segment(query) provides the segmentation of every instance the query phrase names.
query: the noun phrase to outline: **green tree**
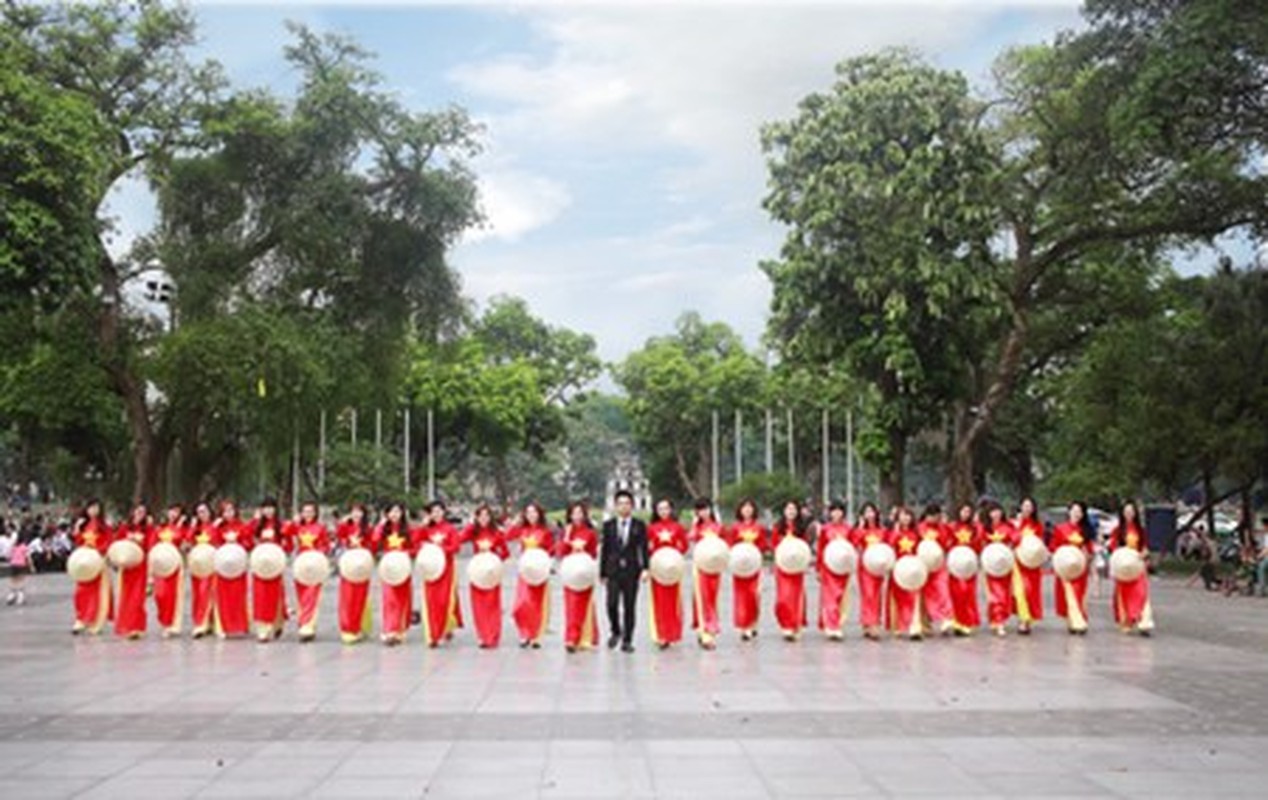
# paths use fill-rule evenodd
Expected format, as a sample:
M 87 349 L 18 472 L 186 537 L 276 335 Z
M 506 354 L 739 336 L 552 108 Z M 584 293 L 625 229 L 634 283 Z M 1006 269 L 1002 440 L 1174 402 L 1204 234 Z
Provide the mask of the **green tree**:
M 1200 480 L 1210 501 L 1217 482 L 1240 494 L 1248 516 L 1252 490 L 1264 478 L 1268 456 L 1268 272 L 1223 268 L 1210 277 L 1171 280 L 1159 293 L 1151 314 L 1104 329 L 1093 341 L 1081 363 L 1059 382 L 1057 413 L 1061 421 L 1053 437 L 1053 485 L 1064 492 L 1113 499 L 1135 496 L 1148 487 L 1168 496 Z
M 894 51 L 842 61 L 832 90 L 805 97 L 794 120 L 766 125 L 761 136 L 768 158 L 770 191 L 763 204 L 773 217 L 790 228 L 778 260 L 762 264 L 774 287 L 771 334 L 789 363 L 814 365 L 841 362 L 865 387 L 864 456 L 880 465 L 882 502 L 902 502 L 903 470 L 908 440 L 937 417 L 955 395 L 961 379 L 955 368 L 962 357 L 955 331 L 979 299 L 990 292 L 982 277 L 994 215 L 986 197 L 991 169 L 987 145 L 976 123 L 981 113 L 961 75 L 929 67 L 907 52 Z
M 1249 225 L 1263 232 L 1268 216 L 1268 178 L 1251 168 L 1264 140 L 1262 98 L 1239 100 L 1242 90 L 1264 85 L 1267 26 L 1250 4 L 1212 0 L 1194 3 L 1164 2 L 1146 6 L 1113 0 L 1088 4 L 1090 31 L 1061 37 L 1057 45 L 1022 48 L 1007 53 L 997 64 L 995 112 L 989 117 L 998 169 L 993 197 L 998 201 L 999 237 L 1009 245 L 994 252 L 991 269 L 996 278 L 995 303 L 1001 311 L 990 341 L 973 364 L 978 376 L 970 400 L 958 412 L 948 481 L 956 499 L 972 496 L 975 455 L 1024 375 L 1037 313 L 1077 312 L 1079 307 L 1050 297 L 1048 287 L 1074 280 L 1095 285 L 1088 274 L 1153 259 L 1172 245 L 1208 240 L 1231 229 Z
M 424 114 L 407 109 L 381 89 L 363 51 L 350 41 L 297 28 L 285 55 L 301 77 L 298 94 L 289 102 L 256 90 L 230 93 L 214 64 L 192 65 L 186 55 L 196 36 L 191 12 L 150 0 L 112 3 L 4 6 L 5 99 L 16 95 L 30 111 L 0 120 L 0 146 L 13 155 L 34 200 L 16 208 L 24 224 L 22 237 L 5 236 L 3 280 L 19 285 L 37 275 L 31 296 L 73 295 L 91 319 L 96 351 L 89 363 L 103 372 L 125 415 L 132 446 L 132 497 L 158 498 L 169 454 L 179 447 L 186 488 L 217 483 L 214 471 L 244 444 L 286 454 L 297 426 L 309 426 L 322 406 L 342 407 L 355 398 L 391 401 L 404 378 L 409 341 L 435 340 L 458 322 L 457 280 L 444 259 L 460 232 L 478 220 L 474 181 L 464 161 L 476 150 L 476 128 L 459 108 Z M 103 199 L 120 181 L 144 173 L 159 196 L 160 226 L 122 259 L 111 256 L 105 245 L 110 226 L 97 215 Z M 132 313 L 129 284 L 157 260 L 176 288 L 170 303 L 182 337 Z M 86 256 L 43 274 L 34 241 L 45 232 L 77 251 L 83 230 L 93 232 Z M 199 369 L 204 382 L 244 392 L 236 401 L 216 404 L 188 396 L 180 382 Z M 90 154 L 68 144 L 76 135 L 93 150 Z M 229 344 L 239 336 L 249 337 L 246 347 Z
M 549 325 L 532 315 L 523 299 L 508 297 L 495 298 L 486 311 L 455 336 L 437 344 L 418 343 L 414 351 L 404 395 L 407 404 L 433 409 L 438 415 L 437 429 L 455 443 L 449 448 L 448 470 L 466 478 L 472 494 L 483 496 L 489 494 L 501 504 L 540 492 L 540 486 L 555 484 L 564 467 L 557 447 L 566 438 L 566 412 L 570 403 L 584 396 L 581 391 L 597 374 L 600 367 L 592 337 Z
M 683 497 L 708 495 L 712 414 L 716 411 L 725 416 L 737 410 L 749 414 L 763 407 L 766 389 L 765 369 L 760 359 L 745 350 L 739 337 L 725 323 L 705 323 L 695 312 L 688 312 L 679 317 L 674 335 L 653 338 L 613 368 L 613 375 L 629 396 L 627 408 L 636 441 L 650 479 L 658 492 Z

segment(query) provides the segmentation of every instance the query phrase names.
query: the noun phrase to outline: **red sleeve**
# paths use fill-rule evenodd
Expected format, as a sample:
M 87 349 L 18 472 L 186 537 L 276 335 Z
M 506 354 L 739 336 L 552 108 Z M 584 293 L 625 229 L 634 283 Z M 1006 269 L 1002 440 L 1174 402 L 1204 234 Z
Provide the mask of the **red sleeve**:
M 255 545 L 254 531 L 247 525 L 242 523 L 238 523 L 238 528 L 239 534 L 238 543 L 248 551 L 252 550 Z
M 1051 548 L 1054 550 L 1067 544 L 1068 537 L 1068 533 L 1071 527 L 1069 522 L 1061 523 L 1054 527 L 1051 540 Z
M 677 548 L 680 552 L 685 554 L 690 546 L 686 529 L 679 523 L 675 523 L 676 529 L 676 544 Z
M 452 526 L 447 526 L 448 529 L 443 547 L 448 555 L 452 556 L 457 554 L 461 548 L 465 540 L 464 535 Z
M 459 548 L 463 544 L 469 542 L 473 542 L 475 537 L 475 526 L 473 522 L 462 528 L 460 532 L 457 536 Z
M 510 552 L 508 546 L 506 534 L 498 529 L 494 529 L 495 535 L 495 540 L 493 550 L 502 560 L 510 560 Z
M 298 535 L 300 528 L 298 524 L 292 521 L 279 522 L 275 530 L 275 543 L 279 545 L 287 554 L 296 552 L 298 548 Z
M 1120 525 L 1116 523 L 1109 533 L 1107 540 L 1107 546 L 1110 551 L 1116 550 L 1120 545 Z
M 1002 523 L 1005 536 L 1005 541 L 1007 541 L 1010 546 L 1015 547 L 1019 544 L 1020 538 L 1020 533 L 1015 527 L 1006 521 Z

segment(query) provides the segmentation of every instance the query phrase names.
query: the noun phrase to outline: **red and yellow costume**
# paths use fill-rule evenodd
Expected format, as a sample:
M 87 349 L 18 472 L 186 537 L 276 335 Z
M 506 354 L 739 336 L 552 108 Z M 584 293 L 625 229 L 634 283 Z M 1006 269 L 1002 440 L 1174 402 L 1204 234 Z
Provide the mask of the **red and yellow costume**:
M 910 591 L 903 588 L 891 577 L 887 585 L 886 626 L 893 634 L 916 637 L 923 635 L 922 604 L 922 590 Z M 890 532 L 889 542 L 894 549 L 897 559 L 916 555 L 921 535 L 914 526 L 907 528 L 896 528 Z
M 281 636 L 287 615 L 284 575 L 271 578 L 263 578 L 251 573 L 250 580 L 252 619 L 255 624 L 257 637 L 262 641 Z M 253 544 L 270 542 L 279 545 L 289 556 L 293 545 L 289 528 L 275 517 L 261 517 L 253 522 Z
M 1145 633 L 1152 631 L 1154 624 L 1150 600 L 1148 570 L 1131 582 L 1114 581 L 1113 607 L 1115 620 L 1123 630 L 1130 630 L 1133 626 L 1138 630 Z M 1110 535 L 1109 548 L 1111 552 L 1121 547 L 1135 549 L 1148 562 L 1148 539 L 1137 522 L 1128 522 L 1126 532 L 1120 526 L 1116 527 Z
M 978 596 L 978 586 L 976 574 L 972 578 L 962 579 L 948 574 L 948 588 L 954 629 L 961 635 L 968 634 L 981 625 L 981 619 Z M 975 553 L 980 552 L 981 544 L 977 527 L 974 523 L 957 521 L 950 526 L 947 554 L 953 547 L 962 546 L 971 548 Z
M 107 620 L 112 618 L 112 595 L 109 582 L 109 567 L 105 567 L 97 578 L 91 581 L 76 583 L 74 592 L 75 632 L 99 633 Z M 99 518 L 85 521 L 74 535 L 74 546 L 79 547 L 95 548 L 104 557 L 112 538 L 110 526 Z
M 692 575 L 692 624 L 700 642 L 706 646 L 712 646 L 720 632 L 720 622 L 718 612 L 718 599 L 721 583 L 721 574 L 710 574 L 703 572 L 696 567 L 693 560 Z M 725 539 L 725 532 L 720 524 L 711 521 L 703 524 L 698 523 L 694 525 L 690 534 L 690 538 L 692 545 L 707 536 L 715 536 Z
M 456 571 L 456 556 L 462 544 L 462 535 L 449 522 L 441 522 L 423 528 L 420 532 L 419 547 L 427 543 L 437 545 L 444 551 L 446 559 L 444 571 L 437 579 L 423 584 L 422 621 L 425 641 L 430 646 L 435 647 L 453 636 L 453 631 L 463 626 L 458 598 Z
M 370 595 L 371 580 L 352 582 L 340 576 L 338 599 L 338 623 L 342 642 L 349 644 L 359 641 L 370 634 L 373 628 Z M 374 556 L 377 538 L 367 524 L 345 520 L 336 528 L 336 536 L 343 550 L 365 549 Z
M 191 574 L 190 585 L 191 631 L 195 637 L 203 636 L 211 631 L 214 621 L 215 589 L 216 577 L 214 573 L 204 577 L 198 577 Z M 195 521 L 188 533 L 188 540 L 191 547 L 201 544 L 216 546 L 218 542 L 218 534 L 215 524 L 210 522 L 202 523 Z
M 852 531 L 848 523 L 827 522 L 820 529 L 816 544 L 816 565 L 820 587 L 820 608 L 818 618 L 818 629 L 827 634 L 838 637 L 843 635 L 849 609 L 849 575 L 838 575 L 827 568 L 824 557 L 827 546 L 834 540 L 840 540 L 852 544 Z
M 649 576 L 650 590 L 649 595 L 650 611 L 649 618 L 651 639 L 657 646 L 681 642 L 683 627 L 681 597 L 681 583 L 670 585 L 661 584 L 653 576 Z M 661 548 L 672 548 L 685 555 L 688 544 L 686 531 L 678 521 L 658 519 L 649 524 L 647 533 L 649 557 Z
M 530 643 L 539 643 L 547 628 L 549 621 L 549 581 L 533 587 L 521 578 L 517 578 L 512 615 L 521 640 Z M 541 549 L 551 554 L 554 546 L 553 536 L 549 528 L 541 524 L 533 526 L 520 526 L 513 529 L 508 538 L 519 541 L 521 552 L 532 549 Z
M 413 590 L 412 576 L 399 585 L 392 586 L 384 582 L 382 586 L 382 604 L 381 633 L 384 638 L 403 640 L 411 623 Z M 372 549 L 384 554 L 398 551 L 407 553 L 412 560 L 417 551 L 418 537 L 411 535 L 403 521 L 395 524 L 385 520 L 375 530 Z
M 737 630 L 744 634 L 756 633 L 760 617 L 760 592 L 761 570 L 748 578 L 732 574 L 733 598 L 733 621 Z M 755 545 L 763 553 L 769 552 L 770 548 L 768 532 L 760 523 L 735 521 L 728 533 L 728 539 L 731 547 L 740 542 L 745 542 Z
M 236 578 L 227 579 L 219 575 L 215 577 L 214 625 L 217 635 L 223 638 L 231 636 L 243 636 L 249 633 L 248 592 L 248 577 L 245 573 Z M 217 547 L 234 541 L 249 553 L 254 545 L 250 526 L 244 520 L 220 520 L 216 530 L 216 540 L 212 543 Z
M 598 629 L 595 621 L 594 600 L 594 587 L 580 591 L 563 586 L 564 623 L 564 643 L 566 647 L 585 649 L 598 646 Z M 598 555 L 598 538 L 594 530 L 587 524 L 569 524 L 556 547 L 556 556 L 562 558 L 572 553 L 583 552 L 596 559 Z
M 1071 581 L 1067 581 L 1054 573 L 1054 600 L 1056 615 L 1066 619 L 1069 629 L 1073 631 L 1087 631 L 1087 614 L 1086 599 L 1090 569 L 1085 569 L 1081 576 Z M 1052 534 L 1051 547 L 1053 552 L 1063 546 L 1073 546 L 1083 551 L 1088 565 L 1092 563 L 1092 544 L 1081 526 L 1071 522 L 1064 522 L 1055 527 Z
M 184 590 L 184 565 L 183 558 L 176 571 L 166 578 L 154 577 L 153 582 L 153 597 L 156 609 L 157 621 L 165 635 L 179 635 L 183 624 Z M 189 535 L 188 529 L 179 522 L 166 522 L 152 527 L 146 547 L 147 553 L 155 544 L 162 543 L 170 544 L 183 552 Z
M 145 605 L 148 577 L 147 560 L 143 557 L 139 564 L 132 567 L 119 570 L 116 577 L 116 597 L 114 627 L 115 635 L 135 638 L 144 634 L 147 627 L 147 614 Z M 134 523 L 130 521 L 119 524 L 115 531 L 114 541 L 131 540 L 145 553 L 151 533 L 148 522 Z
M 931 630 L 937 629 L 943 631 L 954 624 L 948 572 L 945 556 L 952 545 L 949 527 L 937 521 L 924 520 L 917 524 L 917 531 L 921 541 L 934 541 L 942 548 L 944 556 L 942 566 L 938 569 L 929 571 L 927 582 L 921 591 L 922 610 Z
M 308 522 L 300 521 L 287 526 L 286 538 L 295 555 L 309 551 L 319 552 L 330 558 L 331 543 L 327 527 L 319 521 Z M 320 582 L 310 585 L 303 585 L 297 579 L 294 583 L 298 609 L 297 619 L 299 636 L 309 638 L 315 635 L 321 596 L 324 582 Z
M 866 527 L 855 527 L 852 532 L 852 539 L 858 553 L 860 566 L 857 572 L 860 603 L 859 622 L 864 631 L 878 628 L 881 624 L 882 597 L 885 580 L 884 576 L 878 577 L 862 567 L 862 559 L 869 545 L 888 542 L 888 532 L 878 525 Z
M 1021 622 L 1026 626 L 1043 619 L 1042 584 L 1042 567 L 1032 569 L 1023 565 L 1020 560 L 1015 560 L 1013 584 L 1014 608 Z M 1025 537 L 1034 536 L 1043 539 L 1043 525 L 1033 518 L 1019 520 L 1016 527 L 1018 545 Z
M 805 586 L 805 573 L 786 573 L 776 563 L 773 568 L 775 580 L 775 595 L 774 612 L 777 623 L 784 635 L 791 638 L 799 635 L 801 631 L 808 623 L 808 617 Z M 797 531 L 782 520 L 772 528 L 772 549 L 776 548 L 787 537 L 798 537 Z
M 473 626 L 479 645 L 488 648 L 497 647 L 500 642 L 502 626 L 502 590 L 501 585 L 486 590 L 469 583 L 469 589 Z M 505 563 L 510 557 L 505 536 L 501 530 L 495 527 L 478 527 L 472 524 L 462 533 L 462 540 L 471 542 L 474 553 L 489 552 L 494 554 Z
M 991 626 L 998 628 L 1004 626 L 1012 615 L 1013 611 L 1014 597 L 1012 589 L 1014 578 L 1014 574 L 997 577 L 986 575 L 988 621 Z M 1002 543 L 1012 548 L 1017 544 L 1017 535 L 1015 529 L 1006 521 L 1001 521 L 997 527 L 990 529 L 983 527 L 980 538 L 981 548 L 993 543 Z

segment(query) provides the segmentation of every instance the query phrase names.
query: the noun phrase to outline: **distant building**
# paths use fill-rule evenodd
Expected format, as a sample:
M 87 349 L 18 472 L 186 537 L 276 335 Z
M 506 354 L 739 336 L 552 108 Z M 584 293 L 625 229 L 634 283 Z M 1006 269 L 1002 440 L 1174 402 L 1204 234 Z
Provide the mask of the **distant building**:
M 631 453 L 620 455 L 607 482 L 604 506 L 604 515 L 605 519 L 615 515 L 615 494 L 624 489 L 633 495 L 635 512 L 651 513 L 652 500 L 649 482 L 642 471 L 637 455 Z

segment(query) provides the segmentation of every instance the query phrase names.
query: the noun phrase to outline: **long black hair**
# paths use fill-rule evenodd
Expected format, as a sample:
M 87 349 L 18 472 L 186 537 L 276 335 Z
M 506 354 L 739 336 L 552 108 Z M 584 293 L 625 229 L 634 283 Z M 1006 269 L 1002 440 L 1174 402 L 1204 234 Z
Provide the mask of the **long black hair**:
M 856 519 L 856 526 L 862 526 L 865 522 L 868 510 L 872 511 L 876 519 L 876 524 L 880 527 L 884 527 L 881 521 L 879 507 L 873 501 L 867 501 L 860 507 L 858 515 Z
M 777 518 L 771 529 L 778 535 L 789 533 L 786 512 L 790 504 L 796 508 L 796 514 L 792 522 L 791 534 L 803 538 L 805 526 L 802 517 L 803 506 L 797 499 L 788 499 L 780 505 Z
M 1079 524 L 1080 533 L 1086 543 L 1095 541 L 1095 530 L 1089 515 L 1086 503 L 1081 500 L 1072 500 L 1067 506 L 1067 509 L 1074 507 L 1078 507 L 1081 512 L 1081 516 Z

